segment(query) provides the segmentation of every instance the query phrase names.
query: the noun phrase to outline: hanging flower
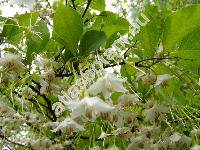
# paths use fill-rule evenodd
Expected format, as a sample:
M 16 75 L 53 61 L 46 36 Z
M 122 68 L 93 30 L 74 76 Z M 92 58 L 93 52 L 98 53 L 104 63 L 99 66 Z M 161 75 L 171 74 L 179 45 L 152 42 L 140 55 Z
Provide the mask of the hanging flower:
M 172 76 L 168 74 L 164 74 L 162 75 L 158 75 L 157 78 L 155 85 L 155 86 L 162 85 L 160 84 L 165 85 L 166 85 L 167 81 L 173 77 L 174 76 Z
M 152 107 L 146 110 L 146 116 L 145 120 L 152 123 L 155 122 L 157 122 L 163 120 L 164 117 L 168 110 L 168 108 L 166 106 L 162 105 L 154 104 Z M 147 105 L 151 105 L 150 103 Z
M 7 69 L 11 71 L 19 72 L 23 70 L 25 68 L 22 62 L 21 61 L 20 57 L 19 56 L 19 55 L 12 54 L 10 53 L 6 53 L 3 58 L 0 59 L 0 66 L 2 66 Z
M 63 132 L 71 133 L 80 131 L 84 131 L 85 130 L 84 127 L 75 122 L 74 120 L 68 118 L 66 119 L 59 124 L 58 127 L 57 127 L 52 131 L 55 132 L 56 132 L 60 130 Z
M 135 105 L 136 104 L 140 102 L 140 101 L 136 95 L 132 94 L 127 94 L 129 95 L 125 94 L 121 96 L 120 95 L 118 102 L 119 100 L 119 104 L 124 107 L 129 106 Z
M 57 102 L 52 105 L 52 110 L 54 110 L 56 115 L 56 116 L 60 116 L 65 110 L 65 109 L 64 105 L 60 102 Z
M 90 86 L 89 91 L 89 93 L 97 95 L 95 94 L 97 94 L 101 92 L 102 92 L 104 96 L 106 99 L 110 97 L 112 92 L 123 92 L 123 93 L 127 91 L 124 87 L 123 84 L 126 80 L 127 79 L 123 79 L 117 78 L 118 77 L 114 74 L 111 74 L 109 73 L 103 77 L 99 78 L 94 84 Z
M 72 119 L 78 118 L 79 117 L 84 114 L 85 116 L 86 117 L 90 119 L 93 118 L 95 118 L 95 115 L 99 115 L 102 112 L 109 112 L 113 110 L 115 108 L 104 102 L 104 101 L 97 97 L 87 97 L 85 98 L 84 98 L 80 101 L 75 101 L 77 102 L 71 101 L 66 102 L 68 106 L 72 111 L 71 115 Z
M 189 150 L 200 150 L 200 145 L 195 145 Z

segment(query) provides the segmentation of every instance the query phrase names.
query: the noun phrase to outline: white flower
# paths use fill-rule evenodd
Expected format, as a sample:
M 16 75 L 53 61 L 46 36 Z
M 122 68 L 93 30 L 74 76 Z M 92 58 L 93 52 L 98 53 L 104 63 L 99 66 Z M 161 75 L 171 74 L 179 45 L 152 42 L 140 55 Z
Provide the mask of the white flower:
M 156 86 L 157 86 L 164 83 L 165 82 L 173 77 L 174 76 L 172 76 L 168 74 L 164 74 L 162 75 L 158 75 L 157 78 L 155 85 Z
M 110 97 L 112 92 L 116 91 L 117 92 L 123 92 L 123 93 L 127 91 L 124 87 L 123 84 L 126 80 L 127 79 L 123 79 L 117 78 L 118 77 L 114 74 L 111 74 L 109 73 L 103 77 L 99 78 L 93 85 L 91 85 L 88 91 L 89 91 L 89 93 L 93 94 L 97 94 L 101 92 L 102 92 L 104 96 L 106 99 Z
M 164 118 L 164 114 L 167 113 L 168 109 L 167 107 L 163 105 L 158 105 L 156 104 L 152 106 L 153 107 L 146 110 L 146 116 L 145 120 L 151 122 L 151 123 L 156 121 L 160 121 Z
M 200 150 L 200 145 L 195 145 L 189 150 Z
M 50 59 L 45 58 L 41 56 L 37 57 L 35 61 L 34 60 L 34 64 L 38 67 L 43 68 L 49 68 L 51 65 Z
M 52 105 L 52 110 L 54 110 L 57 117 L 61 115 L 65 110 L 65 109 L 64 105 L 60 102 L 57 102 Z
M 176 142 L 180 141 L 182 137 L 181 134 L 177 133 L 174 133 L 174 134 L 170 136 L 170 140 L 175 143 Z
M 113 134 L 108 134 L 103 131 L 102 130 L 101 134 L 98 139 L 104 139 L 108 136 L 112 135 Z
M 17 55 L 10 53 L 5 53 L 4 57 L 0 59 L 0 66 L 2 66 L 8 69 L 13 71 L 18 72 L 22 71 L 25 67 L 24 67 L 23 63 L 22 63 L 20 58 L 19 55 Z
M 90 119 L 95 117 L 95 115 L 97 115 L 102 112 L 109 112 L 113 110 L 115 108 L 104 102 L 104 101 L 97 97 L 87 97 L 81 100 L 82 101 L 70 102 L 69 100 L 68 105 L 72 111 L 71 115 L 72 119 L 78 118 L 79 117 L 84 114 L 87 118 L 91 118 Z
M 140 101 L 136 95 L 132 94 L 127 94 L 129 95 L 125 94 L 119 97 L 119 104 L 124 107 L 133 105 L 139 103 L 137 102 L 141 102 Z
M 33 10 L 34 6 L 35 0 L 11 0 L 11 2 L 10 0 L 11 4 L 16 4 L 20 6 L 26 7 L 30 10 Z
M 56 132 L 60 130 L 63 132 L 65 131 L 73 133 L 72 132 L 84 131 L 85 130 L 84 127 L 75 122 L 74 120 L 68 118 L 66 119 L 59 124 L 59 126 L 54 129 L 53 132 Z

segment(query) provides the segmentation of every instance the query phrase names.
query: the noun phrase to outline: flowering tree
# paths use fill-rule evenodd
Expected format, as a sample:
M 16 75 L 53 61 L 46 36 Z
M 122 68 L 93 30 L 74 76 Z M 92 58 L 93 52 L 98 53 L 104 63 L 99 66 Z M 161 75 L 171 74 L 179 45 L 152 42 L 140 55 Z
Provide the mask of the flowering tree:
M 45 0 L 12 0 L 1 2 L 1 6 L 8 4 L 27 8 L 27 12 L 21 14 L 17 13 L 14 17 L 0 17 L 1 25 L 0 37 L 1 41 L 0 78 L 0 149 L 61 150 L 105 149 L 136 150 L 140 149 L 151 150 L 185 150 L 189 149 L 199 150 L 200 134 L 200 107 L 199 103 L 200 97 L 200 17 L 200 6 L 196 1 L 182 0 L 167 1 L 159 0 L 126 0 L 122 1 L 118 0 L 113 5 L 117 13 L 105 11 L 106 4 L 104 0 L 60 0 L 52 2 Z

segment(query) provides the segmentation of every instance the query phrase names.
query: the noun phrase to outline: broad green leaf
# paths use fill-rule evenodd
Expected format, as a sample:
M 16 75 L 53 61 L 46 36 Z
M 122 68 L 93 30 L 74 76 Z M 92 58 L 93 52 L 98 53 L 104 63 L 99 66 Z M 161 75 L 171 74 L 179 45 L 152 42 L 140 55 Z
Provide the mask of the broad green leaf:
M 169 80 L 168 79 L 167 86 L 163 87 L 156 87 L 155 90 L 155 96 L 156 96 L 158 100 L 166 102 L 171 104 L 188 105 L 192 105 L 198 107 L 199 107 L 198 102 L 199 104 L 199 100 L 197 96 L 194 96 L 194 91 L 190 89 L 184 90 L 182 88 L 183 82 L 182 82 L 176 78 L 173 78 Z
M 56 40 L 50 39 L 46 45 L 44 49 L 44 50 L 47 54 L 49 57 L 53 57 L 54 56 L 60 52 L 63 46 L 55 41 Z
M 177 11 L 169 16 L 166 20 L 164 27 L 163 43 L 165 51 L 166 50 L 170 50 L 174 49 L 179 42 L 188 34 L 192 32 L 196 29 L 200 27 L 200 5 L 192 5 L 190 6 L 189 6 Z
M 7 18 L 5 17 L 0 16 L 0 23 L 2 23 L 2 22 L 7 20 Z
M 56 10 L 53 21 L 54 23 L 54 27 L 53 36 L 55 40 L 62 44 L 68 49 L 75 55 L 79 52 L 77 50 L 78 44 L 78 43 L 82 35 L 83 29 L 83 23 L 80 14 L 79 14 L 74 10 L 61 4 L 60 4 Z
M 13 44 L 19 44 L 20 40 L 21 41 L 23 34 L 23 29 L 19 27 L 16 21 L 10 19 L 6 21 L 3 27 L 3 32 L 2 30 L 1 36 L 5 37 L 7 42 Z
M 98 48 L 106 41 L 106 36 L 104 32 L 103 31 L 99 31 L 91 30 L 89 31 L 88 31 L 84 34 L 82 39 L 80 43 L 80 48 L 79 46 L 80 50 L 80 55 L 89 55 L 89 53 Z
M 184 69 L 196 74 L 200 74 L 200 52 L 197 50 L 181 50 L 183 51 L 178 51 L 171 53 L 171 57 L 172 56 L 178 57 L 177 61 L 177 65 L 182 68 L 184 68 Z
M 172 104 L 187 104 L 189 100 L 189 98 L 185 97 L 183 92 L 181 90 L 180 92 L 181 83 L 178 79 L 174 78 L 173 78 L 169 80 L 168 79 L 167 86 L 165 87 L 160 86 L 155 88 L 155 93 L 159 100 L 162 101 L 168 102 Z
M 143 53 L 143 57 L 147 58 L 148 57 L 152 57 L 154 54 L 158 45 L 159 40 L 161 31 L 161 23 L 160 21 L 158 8 L 155 6 L 147 5 L 146 8 L 146 12 L 145 10 L 144 14 L 150 21 L 145 25 L 140 27 L 140 31 L 137 35 L 138 42 L 142 43 L 141 44 L 141 48 L 144 49 Z M 139 19 L 143 24 L 145 21 L 146 20 L 142 17 L 140 17 Z
M 129 24 L 127 20 L 123 18 L 119 17 L 119 15 L 113 13 L 108 11 L 105 11 L 101 13 L 97 18 L 94 23 L 92 27 L 92 29 L 102 31 L 104 31 L 108 40 L 109 41 L 113 41 L 115 40 L 111 40 L 109 39 L 117 36 L 112 36 L 112 35 L 117 33 L 120 32 L 118 33 L 123 33 L 123 34 L 128 32 L 129 28 Z
M 69 49 L 65 49 L 64 56 L 63 58 L 65 62 L 66 62 L 75 56 L 73 54 Z
M 121 74 L 123 77 L 127 77 L 129 82 L 131 82 L 132 79 L 131 78 L 133 75 L 134 77 L 137 72 L 137 70 L 131 65 L 125 64 L 127 65 L 122 65 L 121 68 L 120 72 L 121 70 Z
M 97 10 L 101 11 L 105 10 L 106 4 L 105 5 L 105 0 L 92 0 L 90 7 Z
M 200 35 L 199 37 L 200 33 L 200 28 L 199 28 L 195 30 L 186 36 L 185 37 L 181 42 L 180 47 L 179 45 L 179 50 L 200 50 Z
M 47 25 L 43 20 L 38 21 L 40 22 L 35 23 L 35 25 L 31 28 L 31 32 L 26 35 L 27 52 L 27 57 L 31 57 L 31 55 L 33 52 L 38 53 L 40 53 L 45 50 L 46 49 L 44 49 L 49 40 L 50 35 L 49 32 Z
M 28 34 L 27 37 L 27 42 L 28 50 L 31 50 L 33 52 L 41 52 L 41 51 L 46 45 L 49 39 L 49 32 L 47 26 L 43 20 L 40 20 L 32 29 L 32 33 Z
M 30 29 L 33 25 L 34 26 L 38 19 L 39 15 L 39 13 L 38 12 L 35 12 L 31 13 L 26 13 L 18 16 L 17 18 L 19 25 L 25 28 L 29 27 Z

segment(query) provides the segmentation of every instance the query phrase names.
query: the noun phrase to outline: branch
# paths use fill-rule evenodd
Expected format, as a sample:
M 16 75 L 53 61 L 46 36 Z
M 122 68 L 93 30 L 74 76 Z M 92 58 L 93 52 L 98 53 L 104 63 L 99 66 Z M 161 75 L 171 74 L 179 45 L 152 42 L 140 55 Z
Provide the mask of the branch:
M 45 105 L 37 101 L 33 98 L 30 98 L 26 100 L 30 101 L 33 105 L 34 103 L 34 105 L 39 113 L 43 113 L 41 107 L 41 106 L 45 109 L 47 110 L 45 114 L 45 116 L 49 118 L 51 120 L 53 119 L 49 116 L 47 111 L 50 109 Z M 14 95 L 15 94 L 20 98 L 24 97 L 17 92 L 18 91 L 13 91 Z M 41 110 L 38 109 L 39 107 L 40 109 Z
M 54 75 L 57 77 L 69 77 L 73 75 L 74 74 L 70 71 L 67 71 L 67 72 L 63 74 L 64 73 L 58 73 Z M 121 65 L 125 65 L 126 64 L 124 60 L 118 63 L 112 64 L 110 64 L 104 65 L 104 68 L 107 68 L 116 66 Z M 137 42 L 137 40 L 132 46 L 128 48 L 126 52 L 124 54 L 124 59 L 126 59 L 128 51 L 132 48 L 135 47 L 135 46 Z M 89 69 L 87 67 L 84 71 L 83 69 L 83 73 Z M 103 53 L 102 51 L 101 53 Z M 78 73 L 79 75 L 79 72 Z
M 57 56 L 56 55 L 54 61 L 57 61 L 62 53 L 64 51 L 65 47 L 63 47 Z
M 90 3 L 91 5 L 92 0 L 88 0 L 87 6 L 86 7 L 82 15 L 82 18 L 84 18 L 84 16 L 85 16 L 88 9 L 89 9 Z
M 47 105 L 49 111 L 52 115 L 53 116 L 52 121 L 56 121 L 57 119 L 57 118 L 54 111 L 52 110 L 52 106 L 51 102 L 46 96 L 46 95 L 39 93 L 41 92 L 34 87 L 35 86 L 29 85 L 30 88 L 40 96 L 46 101 Z M 35 83 L 40 89 L 41 85 L 33 80 L 32 79 L 33 83 Z
M 165 58 L 167 57 L 162 57 L 160 58 L 150 58 L 146 59 L 136 62 L 135 61 L 135 66 L 140 67 L 144 67 L 149 68 L 158 63 L 162 60 L 174 59 L 178 59 L 181 60 L 179 59 L 186 60 L 193 61 L 193 59 L 188 59 L 177 57 L 171 57 Z M 150 65 L 148 66 L 140 64 L 143 62 L 149 61 L 150 60 L 155 61 Z
M 74 10 L 76 10 L 75 0 L 71 0 Z
M 4 139 L 8 142 L 13 144 L 16 145 L 28 148 L 32 150 L 34 149 L 30 147 L 30 146 L 19 143 L 12 141 L 5 136 L 1 134 L 0 133 L 0 138 Z
M 130 47 L 128 49 L 124 54 L 124 58 L 125 60 L 128 56 L 128 54 L 129 50 L 130 50 L 135 47 L 136 43 L 137 45 L 137 39 L 134 44 Z
M 84 23 L 85 24 L 94 18 L 95 16 L 94 15 L 90 18 L 85 20 Z

